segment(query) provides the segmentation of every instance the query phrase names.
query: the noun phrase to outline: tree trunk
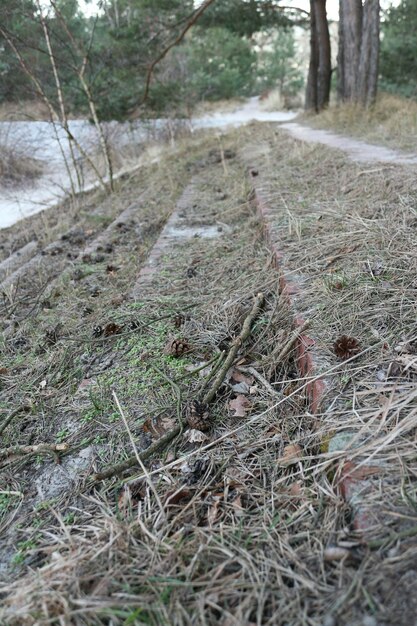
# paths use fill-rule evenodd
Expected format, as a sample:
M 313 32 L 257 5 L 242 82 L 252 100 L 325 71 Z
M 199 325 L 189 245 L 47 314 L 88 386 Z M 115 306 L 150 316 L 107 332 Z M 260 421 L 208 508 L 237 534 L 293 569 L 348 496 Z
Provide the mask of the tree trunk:
M 306 92 L 305 107 L 306 110 L 314 110 L 318 112 L 325 108 L 329 104 L 331 73 L 331 56 L 330 41 L 326 10 L 326 0 L 310 0 L 310 61 Z
M 376 96 L 378 72 L 379 42 L 379 15 L 380 11 L 379 0 L 352 0 L 340 0 L 339 7 L 339 37 L 338 60 L 338 81 L 337 85 L 338 101 L 353 102 L 368 106 L 374 102 Z
M 380 14 L 379 0 L 367 0 L 364 7 L 361 53 L 359 61 L 358 80 L 358 101 L 364 106 L 368 106 L 374 103 L 377 91 L 379 51 L 379 12 Z
M 305 105 L 305 109 L 317 111 L 317 87 L 318 65 L 318 50 L 317 33 L 314 6 L 314 0 L 310 0 L 310 56 L 308 77 L 306 86 Z

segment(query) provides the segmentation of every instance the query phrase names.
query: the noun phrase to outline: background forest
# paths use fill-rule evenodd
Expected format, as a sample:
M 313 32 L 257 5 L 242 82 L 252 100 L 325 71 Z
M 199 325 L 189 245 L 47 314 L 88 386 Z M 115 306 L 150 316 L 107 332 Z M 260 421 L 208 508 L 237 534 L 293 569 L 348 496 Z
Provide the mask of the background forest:
M 94 17 L 82 11 L 77 0 L 52 0 L 45 4 L 38 0 L 8 0 L 3 10 L 0 38 L 0 104 L 49 99 L 55 110 L 59 110 L 64 102 L 68 113 L 73 116 L 91 116 L 90 99 L 94 102 L 99 119 L 126 119 L 138 116 L 146 105 L 147 115 L 188 115 L 199 101 L 212 101 L 258 94 L 277 87 L 284 101 L 294 104 L 294 97 L 303 92 L 306 63 L 297 50 L 303 28 L 307 39 L 309 27 L 314 32 L 315 11 L 322 15 L 326 2 L 312 0 L 311 20 L 307 12 L 282 6 L 280 2 L 228 0 L 206 2 L 198 7 L 190 0 L 102 0 Z M 383 13 L 381 23 L 381 47 L 379 63 L 380 87 L 410 97 L 416 96 L 416 40 L 417 0 L 404 0 Z M 307 108 L 322 108 L 322 103 L 309 100 L 307 89 Z M 325 70 L 328 84 L 333 73 L 329 58 Z M 369 1 L 364 4 L 373 10 L 379 3 Z M 339 50 L 338 66 L 342 67 Z M 370 31 L 371 24 L 362 26 Z
M 88 96 L 80 81 L 81 71 L 95 102 L 100 119 L 124 119 L 136 112 L 145 98 L 147 72 L 152 64 L 165 49 L 174 42 L 188 20 L 193 20 L 193 1 L 165 0 L 107 0 L 101 3 L 97 16 L 87 17 L 80 9 L 77 0 L 55 0 L 46 10 L 33 0 L 9 0 L 3 21 L 0 66 L 3 79 L 0 88 L 0 103 L 38 98 L 40 89 L 58 108 L 57 73 L 63 97 L 72 114 L 81 115 L 88 111 Z M 147 112 L 186 114 L 200 100 L 215 100 L 255 94 L 277 84 L 288 95 L 296 94 L 302 86 L 302 73 L 295 55 L 294 34 L 289 16 L 281 11 L 262 11 L 262 3 L 230 1 L 212 4 L 180 45 L 174 47 L 155 70 L 151 87 L 146 96 Z M 51 49 L 44 36 L 47 31 Z M 51 64 L 51 51 L 56 62 Z

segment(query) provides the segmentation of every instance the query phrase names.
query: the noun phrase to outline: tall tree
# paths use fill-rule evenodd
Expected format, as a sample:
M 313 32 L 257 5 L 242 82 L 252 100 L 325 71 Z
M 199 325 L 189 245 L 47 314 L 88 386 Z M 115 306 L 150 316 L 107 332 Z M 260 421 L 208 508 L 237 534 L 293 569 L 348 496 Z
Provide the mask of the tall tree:
M 262 31 L 267 28 L 284 27 L 291 27 L 294 22 L 300 23 L 300 13 L 304 18 L 301 22 L 304 25 L 307 12 L 303 10 L 286 6 L 286 1 L 283 7 L 281 0 L 222 0 L 214 2 L 201 18 L 200 22 L 201 26 L 206 28 L 215 27 L 222 27 L 241 36 L 251 38 L 254 34 Z
M 337 89 L 339 101 L 359 103 L 364 106 L 369 106 L 374 102 L 377 90 L 379 46 L 380 0 L 340 0 L 339 7 L 339 37 L 338 60 L 338 80 Z
M 326 9 L 326 0 L 310 0 L 310 60 L 308 78 L 307 82 L 305 106 L 306 110 L 313 110 L 319 112 L 329 104 L 331 76 L 331 52 L 329 32 Z
M 23 42 L 28 51 L 28 62 L 37 70 L 42 66 L 42 55 L 39 51 L 40 41 L 42 41 L 42 32 L 40 26 L 36 22 L 36 6 L 34 0 L 9 0 L 6 6 L 2 6 L 0 28 L 0 102 L 7 101 L 28 100 L 34 97 L 30 82 L 20 69 L 19 61 L 9 45 L 5 36 L 5 32 L 13 36 L 14 43 L 19 47 Z
M 380 74 L 383 89 L 411 97 L 417 97 L 417 57 L 415 53 L 417 49 L 417 31 L 415 26 L 417 22 L 417 0 L 403 0 L 396 6 L 391 6 L 385 14 L 384 19 L 381 25 L 383 36 L 381 42 Z

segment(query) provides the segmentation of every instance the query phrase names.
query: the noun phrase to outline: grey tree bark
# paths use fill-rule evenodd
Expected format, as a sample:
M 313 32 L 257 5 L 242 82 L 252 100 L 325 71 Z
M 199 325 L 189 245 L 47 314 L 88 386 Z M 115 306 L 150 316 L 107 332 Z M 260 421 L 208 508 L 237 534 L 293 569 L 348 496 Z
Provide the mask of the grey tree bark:
M 339 36 L 338 59 L 338 79 L 337 86 L 338 100 L 344 102 L 355 102 L 367 107 L 374 102 L 377 91 L 379 44 L 380 0 L 339 0 Z
M 326 9 L 326 0 L 310 0 L 310 60 L 305 101 L 305 109 L 319 112 L 329 104 L 331 73 L 331 55 L 330 40 Z

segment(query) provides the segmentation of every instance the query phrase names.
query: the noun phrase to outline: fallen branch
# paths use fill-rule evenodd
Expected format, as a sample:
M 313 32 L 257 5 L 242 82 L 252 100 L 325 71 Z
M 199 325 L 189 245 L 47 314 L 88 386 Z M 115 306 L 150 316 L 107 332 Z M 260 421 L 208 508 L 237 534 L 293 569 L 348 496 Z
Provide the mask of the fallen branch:
M 92 476 L 92 480 L 97 481 L 105 480 L 121 473 L 130 468 L 138 465 L 138 461 L 136 455 L 134 455 L 120 463 L 109 467 L 101 472 L 97 473 Z M 168 432 L 157 440 L 156 442 L 139 454 L 142 461 L 146 460 L 161 449 L 165 448 L 169 443 L 179 435 L 182 427 L 178 426 Z
M 205 396 L 202 402 L 207 403 L 212 401 L 221 385 L 240 347 L 250 334 L 252 323 L 258 314 L 264 300 L 263 293 L 258 293 L 256 297 L 251 311 L 243 323 L 242 330 L 238 337 L 234 340 L 227 356 L 211 388 Z M 187 427 L 181 423 L 180 417 L 180 424 L 157 440 L 156 442 L 140 453 L 140 463 L 136 455 L 130 457 L 123 462 L 109 467 L 101 472 L 97 473 L 92 476 L 92 480 L 99 481 L 115 476 L 132 467 L 139 465 L 155 453 L 165 448 L 174 439 L 183 432 L 183 429 Z
M 32 454 L 42 454 L 44 453 L 56 455 L 57 452 L 64 452 L 68 450 L 69 446 L 67 443 L 52 444 L 43 443 L 27 446 L 14 446 L 0 450 L 0 462 L 14 457 L 24 456 Z
M 264 300 L 264 296 L 262 293 L 258 293 L 256 297 L 251 311 L 245 320 L 243 324 L 241 333 L 234 340 L 227 356 L 211 388 L 204 397 L 203 402 L 206 404 L 210 403 L 214 398 L 235 358 L 238 351 L 243 342 L 247 339 L 250 334 L 253 321 L 257 316 Z
M 382 345 L 385 340 L 381 340 L 359 353 L 342 362 L 335 365 L 329 368 L 324 372 L 312 378 L 309 377 L 305 382 L 290 393 L 281 397 L 277 402 L 260 413 L 256 413 L 247 420 L 242 420 L 239 426 L 228 431 L 204 445 L 188 452 L 181 457 L 172 461 L 149 472 L 149 476 L 156 475 L 183 463 L 193 456 L 200 455 L 204 452 L 211 449 L 223 441 L 229 438 L 255 422 L 258 422 L 261 418 L 285 403 L 305 389 L 314 382 L 334 372 L 339 371 L 346 367 L 346 364 L 355 360 Z M 144 477 L 143 473 L 142 475 L 137 476 L 132 480 L 138 480 Z
M 153 60 L 148 69 L 145 81 L 145 88 L 141 103 L 144 104 L 148 97 L 150 88 L 150 85 L 154 69 L 166 56 L 171 49 L 180 43 L 184 38 L 189 29 L 193 26 L 204 12 L 215 0 L 205 0 L 190 18 L 183 29 L 173 42 L 172 42 L 161 52 L 157 58 Z
M 16 416 L 22 411 L 27 412 L 30 410 L 30 406 L 26 404 L 20 406 L 16 409 L 1 423 L 0 428 L 0 436 L 2 435 L 4 431 L 9 425 Z

